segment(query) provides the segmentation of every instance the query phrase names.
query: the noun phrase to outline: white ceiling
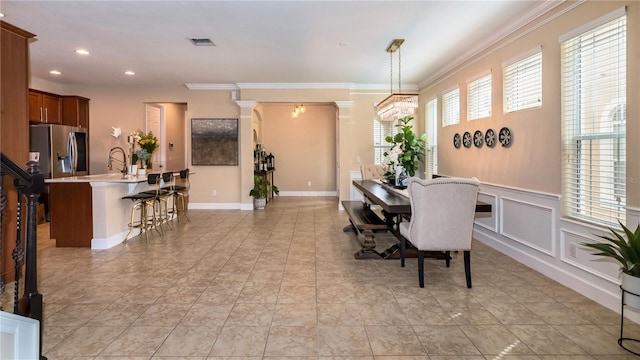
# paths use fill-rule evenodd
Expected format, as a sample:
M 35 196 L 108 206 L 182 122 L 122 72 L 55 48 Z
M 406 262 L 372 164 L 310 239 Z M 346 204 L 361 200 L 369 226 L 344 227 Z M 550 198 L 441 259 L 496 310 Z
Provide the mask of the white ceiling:
M 1 0 L 0 10 L 5 16 L 3 20 L 37 35 L 37 40 L 31 44 L 31 76 L 66 84 L 159 84 L 312 83 L 345 83 L 363 86 L 390 86 L 390 58 L 385 49 L 393 38 L 407 39 L 401 49 L 402 83 L 414 85 L 424 83 L 557 4 L 561 1 L 323 1 L 21 1 Z M 196 47 L 189 41 L 191 37 L 211 38 L 216 47 Z M 79 47 L 91 51 L 89 56 L 79 56 L 73 52 Z M 394 57 L 394 88 L 397 87 L 397 53 Z M 51 69 L 61 70 L 62 76 L 49 75 Z M 123 75 L 125 70 L 136 71 L 135 77 Z M 340 42 L 348 42 L 350 46 L 341 46 Z

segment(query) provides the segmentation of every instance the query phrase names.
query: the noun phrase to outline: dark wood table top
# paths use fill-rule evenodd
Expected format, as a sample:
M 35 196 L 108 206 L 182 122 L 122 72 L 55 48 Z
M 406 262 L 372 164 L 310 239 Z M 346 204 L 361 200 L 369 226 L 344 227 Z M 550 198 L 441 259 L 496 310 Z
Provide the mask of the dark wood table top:
M 393 189 L 391 185 L 384 184 L 374 180 L 353 180 L 353 184 L 372 204 L 379 205 L 382 209 L 391 214 L 399 214 L 397 215 L 411 214 L 411 210 L 410 201 L 408 197 L 401 194 Z M 491 213 L 492 209 L 490 204 L 479 201 L 477 201 L 476 208 L 476 213 Z

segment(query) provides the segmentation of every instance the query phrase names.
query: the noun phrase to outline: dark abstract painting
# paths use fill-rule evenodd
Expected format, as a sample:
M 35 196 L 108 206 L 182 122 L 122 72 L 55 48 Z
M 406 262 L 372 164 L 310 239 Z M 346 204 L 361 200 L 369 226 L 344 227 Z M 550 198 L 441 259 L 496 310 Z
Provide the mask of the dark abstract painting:
M 191 120 L 191 153 L 193 165 L 238 165 L 238 119 L 197 119 L 195 118 Z

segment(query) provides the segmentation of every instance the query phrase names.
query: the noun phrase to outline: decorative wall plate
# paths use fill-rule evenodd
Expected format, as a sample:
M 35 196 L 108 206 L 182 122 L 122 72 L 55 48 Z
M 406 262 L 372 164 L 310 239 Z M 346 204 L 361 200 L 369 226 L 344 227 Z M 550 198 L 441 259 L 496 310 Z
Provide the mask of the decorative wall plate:
M 485 134 L 485 142 L 488 147 L 494 147 L 496 143 L 496 137 L 495 133 L 493 129 L 488 129 Z
M 472 144 L 472 138 L 470 133 L 469 132 L 465 132 L 462 139 L 463 143 L 463 144 L 466 148 L 470 148 Z
M 473 142 L 475 146 L 479 148 L 482 146 L 483 142 L 484 141 L 482 132 L 480 130 L 476 130 L 473 136 Z
M 455 148 L 460 148 L 461 144 L 461 138 L 459 134 L 457 133 L 456 133 L 453 138 L 453 144 Z
M 499 140 L 503 147 L 506 147 L 510 145 L 512 140 L 512 135 L 510 129 L 506 127 L 504 127 L 500 130 L 499 135 Z

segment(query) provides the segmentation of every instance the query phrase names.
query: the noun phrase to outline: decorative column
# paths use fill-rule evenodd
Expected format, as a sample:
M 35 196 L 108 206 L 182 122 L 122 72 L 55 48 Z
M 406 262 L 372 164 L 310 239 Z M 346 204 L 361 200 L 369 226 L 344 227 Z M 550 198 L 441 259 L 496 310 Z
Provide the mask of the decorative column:
M 338 109 L 337 114 L 337 127 L 336 152 L 338 159 L 338 168 L 336 169 L 337 185 L 337 189 L 336 189 L 339 200 L 339 207 L 342 200 L 348 200 L 350 197 L 350 193 L 349 174 L 350 170 L 349 166 L 352 156 L 350 147 L 348 146 L 351 136 L 351 108 L 354 102 L 352 101 L 334 101 Z
M 253 149 L 253 136 L 252 125 L 253 109 L 256 104 L 256 101 L 249 101 L 237 100 L 236 103 L 240 108 L 239 131 L 239 159 L 241 190 L 240 198 L 241 210 L 253 210 L 253 201 L 249 193 L 253 185 L 254 168 Z

